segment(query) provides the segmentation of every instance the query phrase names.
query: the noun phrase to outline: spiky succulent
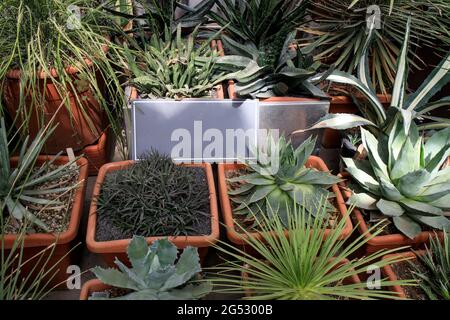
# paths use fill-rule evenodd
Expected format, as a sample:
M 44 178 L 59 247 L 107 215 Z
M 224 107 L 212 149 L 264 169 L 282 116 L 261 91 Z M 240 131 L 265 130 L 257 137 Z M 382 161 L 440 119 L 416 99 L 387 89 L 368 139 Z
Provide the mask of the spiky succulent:
M 450 248 L 449 235 L 445 232 L 442 243 L 436 238 L 432 238 L 430 241 L 430 246 L 426 248 L 426 251 L 424 255 L 417 255 L 418 262 L 425 268 L 426 272 L 424 273 L 422 268 L 412 262 L 414 276 L 418 281 L 420 286 L 430 300 L 450 300 Z
M 78 170 L 76 164 L 74 169 L 74 160 L 55 169 L 50 168 L 59 154 L 39 167 L 35 166 L 38 157 L 45 143 L 54 130 L 47 126 L 39 131 L 35 139 L 30 144 L 28 136 L 23 142 L 19 154 L 19 160 L 16 168 L 10 166 L 10 156 L 8 138 L 4 119 L 0 118 L 0 206 L 3 212 L 7 212 L 9 216 L 10 222 L 22 224 L 26 221 L 28 227 L 36 226 L 48 232 L 50 231 L 47 225 L 37 218 L 27 207 L 34 205 L 47 207 L 64 205 L 58 199 L 59 196 L 75 187 L 76 186 L 60 187 L 47 182 L 57 181 L 61 177 L 73 170 Z M 54 199 L 47 199 L 42 196 L 54 194 Z
M 316 139 L 310 137 L 295 150 L 287 140 L 282 136 L 276 143 L 269 137 L 269 147 L 266 153 L 271 162 L 264 160 L 260 151 L 258 162 L 254 164 L 249 163 L 247 167 L 248 174 L 227 179 L 229 183 L 243 183 L 240 187 L 229 191 L 232 201 L 238 205 L 234 210 L 234 214 L 245 215 L 247 220 L 259 220 L 259 215 L 262 211 L 267 212 L 276 212 L 284 222 L 288 222 L 288 212 L 297 204 L 304 207 L 314 215 L 318 208 L 321 199 L 329 199 L 332 195 L 327 189 L 332 185 L 338 183 L 339 179 L 329 173 L 304 166 L 314 149 Z M 328 203 L 329 209 L 335 209 Z M 253 223 L 257 226 L 257 221 Z
M 109 173 L 106 177 L 101 189 L 100 195 L 97 201 L 99 219 L 105 219 L 126 236 L 130 237 L 135 234 L 146 236 L 167 236 L 190 235 L 196 232 L 199 225 L 206 221 L 210 221 L 209 204 L 209 193 L 205 174 L 202 168 L 189 168 L 175 165 L 168 155 L 162 155 L 155 151 L 152 151 L 130 167 L 125 169 Z
M 236 91 L 237 95 L 243 98 L 249 97 L 254 98 L 269 98 L 275 96 L 298 95 L 305 95 L 321 97 L 327 97 L 315 84 L 323 80 L 325 76 L 314 82 L 308 81 L 317 74 L 321 64 L 313 61 L 312 57 L 303 55 L 300 49 L 294 44 L 295 36 L 295 31 L 285 36 L 276 39 L 271 43 L 265 44 L 258 47 L 251 43 L 241 44 L 229 38 L 224 44 L 232 54 L 221 59 L 219 65 L 221 66 L 228 65 L 230 71 L 236 71 L 234 78 L 236 81 Z
M 182 37 L 180 24 L 174 38 L 166 27 L 165 37 L 160 39 L 158 35 L 153 34 L 150 43 L 143 49 L 139 48 L 135 51 L 125 51 L 132 76 L 130 81 L 138 90 L 141 97 L 154 99 L 161 98 L 179 99 L 190 98 L 211 97 L 214 86 L 229 78 L 226 73 L 216 68 L 216 61 L 220 59 L 218 51 L 210 48 L 209 39 L 198 46 L 195 42 L 198 32 L 198 26 L 186 39 Z
M 355 161 L 350 158 L 343 158 L 348 173 L 356 180 L 355 191 L 350 200 L 359 207 L 369 210 L 378 210 L 387 217 L 391 219 L 398 230 L 410 238 L 417 236 L 422 230 L 422 225 L 433 229 L 450 230 L 450 221 L 446 216 L 450 207 L 450 168 L 441 169 L 442 165 L 450 154 L 450 128 L 434 133 L 424 144 L 424 138 L 420 136 L 416 124 L 411 124 L 410 130 L 406 133 L 402 122 L 396 121 L 388 137 L 381 137 L 379 141 L 368 131 L 361 129 L 362 141 L 368 155 L 368 160 Z
M 197 284 L 192 283 L 201 271 L 197 249 L 192 247 L 185 248 L 177 260 L 178 249 L 169 240 L 165 239 L 158 240 L 148 246 L 144 237 L 134 236 L 128 247 L 127 252 L 131 265 L 131 269 L 116 258 L 115 263 L 119 269 L 112 268 L 106 269 L 99 267 L 95 267 L 93 271 L 97 278 L 106 284 L 117 288 L 128 289 L 132 292 L 122 296 L 113 299 L 122 300 L 191 300 L 198 299 L 208 294 L 211 290 L 211 285 L 208 281 Z M 96 296 L 89 299 L 105 299 Z

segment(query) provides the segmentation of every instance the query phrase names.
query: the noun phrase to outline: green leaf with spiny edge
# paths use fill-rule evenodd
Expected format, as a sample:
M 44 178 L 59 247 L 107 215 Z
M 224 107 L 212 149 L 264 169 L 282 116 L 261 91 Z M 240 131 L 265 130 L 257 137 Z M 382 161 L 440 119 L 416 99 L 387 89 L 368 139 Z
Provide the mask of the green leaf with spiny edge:
M 374 173 L 379 177 L 383 177 L 389 180 L 389 173 L 386 164 L 388 159 L 383 159 L 381 154 L 379 152 L 379 143 L 377 139 L 369 132 L 361 127 L 361 134 L 362 142 L 364 146 L 367 151 L 369 160 L 372 166 Z
M 404 196 L 391 181 L 388 180 L 383 178 L 379 178 L 380 182 L 380 192 L 382 197 L 394 201 L 399 201 L 404 198 Z
M 391 168 L 390 175 L 391 180 L 397 180 L 409 173 L 414 172 L 417 167 L 415 163 L 417 156 L 418 152 L 414 148 L 413 144 L 411 143 L 410 139 L 406 139 L 406 140 L 401 149 L 398 158 L 394 163 L 393 167 Z
M 420 194 L 423 194 L 425 186 L 429 182 L 432 177 L 429 172 L 423 169 L 421 169 L 416 171 L 410 172 L 403 176 L 399 179 L 396 185 L 399 191 L 408 198 L 412 198 Z
M 240 186 L 240 187 L 233 190 L 229 190 L 228 193 L 229 195 L 234 196 L 238 195 L 247 194 L 253 187 L 254 189 L 254 185 L 247 183 Z
M 349 158 L 342 158 L 346 166 L 345 170 L 366 190 L 373 193 L 380 195 L 380 186 L 378 181 L 374 178 L 374 174 L 372 173 L 370 168 L 367 166 L 367 162 L 354 161 L 353 159 Z
M 367 125 L 376 127 L 376 124 L 365 118 L 357 115 L 347 114 L 337 114 L 328 114 L 319 119 L 317 123 L 308 128 L 304 129 L 300 129 L 293 132 L 292 131 L 292 135 L 302 133 L 313 130 L 328 128 L 338 130 L 344 130 Z
M 118 288 L 122 288 L 134 290 L 139 290 L 139 289 L 135 282 L 125 274 L 121 272 L 117 269 L 113 268 L 104 269 L 100 267 L 95 267 L 92 271 L 98 279 L 104 283 Z
M 160 265 L 163 267 L 170 265 L 173 265 L 176 259 L 177 255 L 177 250 L 176 246 L 171 243 L 168 239 L 164 238 L 165 239 L 158 240 L 152 243 L 151 247 L 148 250 L 156 252 Z M 141 239 L 141 244 L 143 244 Z
M 255 189 L 250 198 L 248 202 L 248 204 L 249 204 L 260 201 L 261 200 L 265 198 L 270 193 L 278 187 L 275 185 L 269 185 L 267 186 L 260 186 Z
M 430 216 L 442 215 L 442 210 L 430 204 L 413 200 L 411 199 L 403 199 L 398 201 L 401 203 L 401 204 L 407 211 L 411 213 L 415 213 L 423 215 Z
M 394 216 L 392 219 L 396 228 L 402 233 L 408 237 L 408 238 L 413 239 L 418 235 L 419 235 L 422 230 L 420 226 L 420 225 L 410 218 L 407 214 L 404 214 L 400 216 Z
M 415 215 L 411 215 L 411 217 L 415 220 L 420 223 L 428 226 L 434 229 L 446 231 L 450 231 L 450 221 L 447 217 L 443 216 L 427 216 Z
M 378 200 L 378 199 L 374 197 L 375 196 L 367 193 L 352 193 L 351 197 L 348 199 L 347 204 L 356 206 L 356 207 L 368 210 L 377 210 L 377 208 L 376 204 Z
M 200 259 L 196 248 L 192 247 L 186 247 L 183 251 L 175 267 L 175 273 L 168 278 L 161 290 L 166 291 L 180 286 L 184 284 L 188 281 L 192 279 L 197 273 L 201 272 Z
M 404 210 L 397 202 L 381 199 L 376 203 L 376 207 L 385 215 L 391 217 L 397 217 L 403 215 L 404 211 Z
M 430 205 L 447 210 L 449 210 L 450 208 L 450 193 L 446 193 L 448 194 L 444 195 L 438 199 L 434 200 L 430 202 Z M 447 183 L 447 188 L 450 188 L 449 187 L 449 185 Z M 448 189 L 447 190 L 446 192 L 449 192 Z

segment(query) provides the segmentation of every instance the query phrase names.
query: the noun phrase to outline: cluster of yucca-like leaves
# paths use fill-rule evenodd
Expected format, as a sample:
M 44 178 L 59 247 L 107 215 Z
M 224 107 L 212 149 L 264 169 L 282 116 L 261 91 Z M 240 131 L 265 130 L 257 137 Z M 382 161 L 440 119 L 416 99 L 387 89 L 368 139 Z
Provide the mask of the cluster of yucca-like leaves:
M 52 134 L 54 129 L 48 129 L 48 126 L 40 131 L 35 139 L 30 143 L 28 137 L 25 139 L 19 153 L 19 160 L 16 168 L 10 166 L 10 156 L 8 138 L 5 123 L 3 118 L 0 119 L 0 206 L 3 212 L 7 212 L 10 218 L 5 220 L 14 223 L 24 224 L 28 220 L 27 227 L 37 226 L 46 231 L 49 231 L 48 227 L 28 210 L 27 206 L 34 204 L 48 208 L 52 206 L 59 206 L 64 204 L 57 200 L 63 193 L 68 192 L 76 186 L 58 187 L 45 184 L 57 180 L 72 170 L 78 170 L 73 161 L 60 166 L 56 169 L 51 169 L 50 167 L 59 154 L 39 167 L 34 166 L 38 157 L 48 137 Z M 54 194 L 56 198 L 52 200 L 42 198 L 42 195 Z
M 248 174 L 228 179 L 230 183 L 242 182 L 243 184 L 237 189 L 228 192 L 231 196 L 231 200 L 238 205 L 234 210 L 234 214 L 245 216 L 246 220 L 254 221 L 253 226 L 257 226 L 261 212 L 275 212 L 287 225 L 289 210 L 298 205 L 305 207 L 307 211 L 315 215 L 319 204 L 322 199 L 329 199 L 333 195 L 326 189 L 341 180 L 330 173 L 304 166 L 314 149 L 316 140 L 310 137 L 295 150 L 290 143 L 283 136 L 276 142 L 269 137 L 269 145 L 267 149 L 267 159 L 278 159 L 277 166 L 274 162 L 262 163 L 260 157 L 257 164 L 249 163 L 247 167 Z M 332 204 L 328 203 L 328 209 L 333 210 Z
M 389 133 L 393 125 L 397 119 L 402 119 L 406 131 L 411 123 L 420 121 L 419 129 L 424 130 L 445 128 L 450 126 L 450 120 L 442 117 L 431 116 L 430 112 L 450 105 L 450 101 L 448 97 L 435 101 L 430 101 L 450 80 L 450 53 L 447 53 L 442 61 L 415 92 L 408 94 L 407 86 L 408 64 L 408 52 L 411 28 L 411 20 L 408 19 L 402 48 L 397 63 L 396 76 L 393 87 L 391 104 L 387 112 L 376 94 L 376 88 L 372 85 L 371 74 L 369 66 L 369 49 L 374 36 L 378 34 L 375 29 L 371 29 L 363 49 L 363 54 L 358 62 L 357 77 L 340 71 L 335 71 L 325 77 L 329 81 L 354 87 L 362 95 L 353 97 L 355 102 L 359 108 L 361 115 L 345 114 L 328 114 L 307 130 L 327 128 L 342 130 L 360 126 L 368 126 L 369 130 L 378 136 Z M 295 132 L 303 132 L 306 130 L 299 130 Z
M 448 233 L 444 233 L 442 242 L 435 238 L 431 238 L 429 247 L 427 247 L 425 253 L 417 256 L 417 261 L 425 268 L 426 272 L 423 272 L 423 268 L 413 263 L 411 264 L 414 276 L 419 283 L 420 286 L 430 300 L 450 300 L 450 242 Z
M 190 247 L 185 248 L 177 259 L 178 250 L 169 240 L 165 239 L 158 240 L 154 242 L 149 246 L 144 237 L 134 236 L 127 249 L 127 253 L 132 267 L 130 268 L 116 258 L 115 263 L 119 269 L 95 267 L 93 270 L 97 278 L 106 284 L 118 288 L 129 289 L 131 292 L 123 296 L 114 298 L 118 300 L 189 300 L 198 299 L 208 294 L 211 290 L 211 286 L 209 282 L 205 282 L 194 284 L 195 278 L 201 272 L 200 259 L 196 248 Z M 93 296 L 89 299 L 104 299 L 103 297 Z
M 355 160 L 348 158 L 343 159 L 347 167 L 346 171 L 356 180 L 357 185 L 353 186 L 354 193 L 349 200 L 357 206 L 369 210 L 378 210 L 387 217 L 391 219 L 398 230 L 410 238 L 417 236 L 422 230 L 422 226 L 448 231 L 450 230 L 450 221 L 446 214 L 450 209 L 450 167 L 440 169 L 450 154 L 450 127 L 435 133 L 425 141 L 424 137 L 420 136 L 416 125 L 412 124 L 409 131 L 405 132 L 403 124 L 397 121 L 388 137 L 380 137 L 378 141 L 370 132 L 362 129 L 362 141 L 368 155 L 368 160 Z
M 227 257 L 227 262 L 213 269 L 220 273 L 210 280 L 217 287 L 216 291 L 223 293 L 250 294 L 245 299 L 260 300 L 321 300 L 344 299 L 372 299 L 399 298 L 396 294 L 387 288 L 393 285 L 414 285 L 414 280 L 391 281 L 380 278 L 378 290 L 368 289 L 366 281 L 354 282 L 349 281 L 353 276 L 367 272 L 367 266 L 375 264 L 380 267 L 405 260 L 401 256 L 380 260 L 383 255 L 403 249 L 383 250 L 365 256 L 359 259 L 352 258 L 357 251 L 382 230 L 374 231 L 372 235 L 358 237 L 354 240 L 338 239 L 346 226 L 345 218 L 332 225 L 332 233 L 326 237 L 326 230 L 323 226 L 323 221 L 328 219 L 328 202 L 324 199 L 317 204 L 318 209 L 315 217 L 299 206 L 291 208 L 288 215 L 287 225 L 276 213 L 266 212 L 259 215 L 264 218 L 258 223 L 261 230 L 261 237 L 252 237 L 247 230 L 239 236 L 252 253 L 245 252 L 225 242 L 214 245 L 215 248 Z
M 153 151 L 128 168 L 110 173 L 105 178 L 98 201 L 98 213 L 102 218 L 106 218 L 126 236 L 131 236 L 135 234 L 145 236 L 169 236 L 187 235 L 197 231 L 195 228 L 201 219 L 209 219 L 209 192 L 205 176 L 203 181 L 192 171 L 196 169 L 179 166 L 173 163 L 170 157 Z

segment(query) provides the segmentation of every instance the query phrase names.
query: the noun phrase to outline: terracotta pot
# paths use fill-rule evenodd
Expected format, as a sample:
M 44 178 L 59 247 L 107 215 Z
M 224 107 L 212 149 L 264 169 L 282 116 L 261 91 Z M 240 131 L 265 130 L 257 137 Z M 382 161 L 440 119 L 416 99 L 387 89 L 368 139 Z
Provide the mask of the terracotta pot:
M 370 254 L 384 249 L 392 249 L 406 246 L 410 246 L 416 249 L 423 247 L 423 245 L 429 242 L 430 238 L 434 236 L 435 231 L 423 231 L 413 239 L 411 239 L 400 233 L 376 236 L 366 242 L 366 253 Z M 359 209 L 355 208 L 352 213 L 353 222 L 358 225 L 357 226 L 359 233 L 367 239 L 373 236 L 368 232 L 369 228 L 364 219 L 363 215 Z M 346 186 L 346 182 L 342 182 L 340 185 L 342 192 L 346 201 L 351 197 L 351 191 Z M 343 172 L 339 175 L 345 179 L 350 179 L 350 174 Z M 437 234 L 441 239 L 443 236 L 443 232 L 438 230 Z
M 80 300 L 88 300 L 92 293 L 97 292 L 105 291 L 106 290 L 111 289 L 111 286 L 105 284 L 99 280 L 97 279 L 92 279 L 94 280 L 90 280 L 83 284 L 80 294 Z
M 426 251 L 422 250 L 421 251 L 411 252 L 400 253 L 387 255 L 382 258 L 384 260 L 401 257 L 402 258 L 407 258 L 411 260 L 417 260 L 417 255 L 424 255 Z M 382 272 L 385 277 L 388 277 L 389 281 L 397 281 L 399 280 L 396 274 L 391 265 L 387 265 L 382 268 Z M 389 290 L 396 293 L 401 298 L 405 299 L 408 297 L 407 296 L 402 286 L 396 285 L 389 287 Z
M 75 193 L 68 227 L 66 231 L 60 234 L 48 233 L 38 233 L 26 235 L 24 239 L 23 261 L 31 259 L 29 263 L 25 264 L 22 269 L 22 276 L 25 277 L 30 274 L 38 262 L 38 258 L 31 258 L 56 242 L 56 245 L 50 257 L 47 253 L 40 256 L 42 258 L 37 270 L 41 269 L 46 266 L 59 266 L 54 270 L 59 269 L 49 286 L 54 286 L 67 280 L 70 275 L 66 273 L 67 267 L 74 264 L 76 256 L 74 251 L 71 251 L 80 239 L 77 239 L 79 225 L 83 212 L 83 207 L 86 188 L 86 182 L 88 175 L 88 164 L 86 159 L 82 158 L 77 161 L 80 171 L 78 179 L 79 186 Z M 8 255 L 18 236 L 10 233 L 4 236 L 5 255 Z M 53 157 L 47 156 L 39 156 L 35 166 L 39 166 Z M 70 158 L 61 156 L 54 163 L 57 165 L 62 165 L 68 163 Z M 16 156 L 11 159 L 11 167 L 16 166 L 18 161 Z M 50 259 L 46 265 L 45 262 L 48 257 Z
M 32 93 L 25 93 L 25 108 L 30 115 L 28 132 L 32 138 L 36 136 L 43 123 L 47 124 L 56 113 L 54 124 L 58 124 L 53 134 L 46 143 L 44 149 L 45 153 L 50 154 L 55 154 L 69 147 L 77 151 L 82 149 L 86 146 L 94 144 L 99 138 L 106 127 L 107 121 L 105 114 L 91 89 L 87 88 L 77 88 L 76 92 L 68 86 L 66 91 L 70 108 L 70 113 L 65 105 L 59 109 L 64 100 L 58 92 L 56 87 L 48 74 L 43 71 L 38 73 L 35 84 L 35 90 L 45 95 L 43 109 L 35 110 L 39 107 L 33 106 L 33 110 L 29 113 L 29 109 L 32 104 Z M 16 69 L 8 72 L 4 80 L 3 87 L 3 96 L 7 110 L 14 119 L 16 115 L 20 125 L 26 120 L 23 114 L 18 115 L 17 110 L 20 103 L 21 71 Z M 71 76 L 75 87 L 75 82 L 79 80 L 79 68 L 76 66 L 70 66 L 66 68 L 67 74 Z M 105 84 L 104 80 L 97 71 L 98 85 L 103 92 Z M 56 69 L 50 69 L 50 76 L 57 79 L 58 75 Z M 94 68 L 92 61 L 85 59 L 85 62 L 88 67 Z M 105 47 L 104 49 L 105 53 L 109 49 Z M 33 91 L 33 96 L 37 93 Z M 42 117 L 42 121 L 38 121 Z
M 89 176 L 96 176 L 103 165 L 109 162 L 111 137 L 111 134 L 107 129 L 100 137 L 98 141 L 94 144 L 87 146 L 80 151 L 75 153 L 77 156 L 82 155 L 85 157 L 88 162 L 89 166 L 89 173 L 88 171 Z
M 233 216 L 231 202 L 228 193 L 228 189 L 226 179 L 226 171 L 235 171 L 241 168 L 245 167 L 245 165 L 239 164 L 218 164 L 218 178 L 220 199 L 221 209 L 225 225 L 227 229 L 227 237 L 232 243 L 248 248 L 244 239 L 248 239 L 248 235 L 238 233 L 235 229 L 235 224 Z M 346 216 L 347 209 L 340 191 L 337 185 L 333 185 L 332 190 L 336 197 L 336 205 L 341 218 L 346 218 L 346 225 L 344 231 L 339 237 L 341 239 L 345 239 L 351 234 L 353 227 L 350 219 L 348 215 Z M 329 171 L 323 160 L 315 156 L 310 156 L 306 164 L 307 167 L 315 168 L 321 171 Z M 260 232 L 251 232 L 250 236 L 261 240 L 263 236 Z M 326 237 L 330 233 L 331 229 L 327 229 L 325 235 Z M 286 230 L 286 235 L 288 234 Z
M 358 284 L 362 282 L 358 276 L 359 275 L 353 275 L 344 279 L 343 282 L 346 285 L 354 284 Z M 243 271 L 241 274 L 243 281 L 247 281 L 249 280 L 249 276 L 247 272 Z M 252 295 L 251 290 L 245 290 L 245 296 L 247 297 L 251 297 Z M 339 266 L 343 265 L 344 264 L 348 264 L 349 262 L 349 260 L 347 259 L 343 259 L 341 264 Z M 249 269 L 249 267 L 250 266 L 246 265 L 243 267 Z M 337 267 L 338 267 L 337 265 L 334 269 Z
M 355 105 L 351 97 L 343 96 L 331 96 L 330 107 L 329 113 L 334 114 L 340 113 L 353 114 L 357 114 L 359 111 L 358 107 Z M 322 142 L 322 147 L 330 149 L 337 149 L 341 147 L 341 139 L 338 130 L 330 129 L 324 129 L 323 137 Z M 388 95 L 377 94 L 378 98 L 385 108 L 389 107 L 392 98 Z
M 108 241 L 99 241 L 95 240 L 97 219 L 97 205 L 95 200 L 99 197 L 102 185 L 107 174 L 111 172 L 128 168 L 136 162 L 129 159 L 129 161 L 110 163 L 102 166 L 99 172 L 94 189 L 93 194 L 88 221 L 86 243 L 89 251 L 100 254 L 105 261 L 111 266 L 115 266 L 114 261 L 116 257 L 123 262 L 128 261 L 126 251 L 131 239 L 123 239 Z M 190 246 L 199 248 L 199 255 L 202 260 L 206 255 L 208 247 L 215 243 L 219 238 L 219 220 L 216 195 L 214 180 L 211 164 L 206 163 L 200 164 L 186 164 L 182 166 L 202 168 L 205 170 L 210 196 L 211 224 L 211 234 L 207 235 L 193 236 L 182 236 L 174 237 L 170 235 L 145 238 L 150 245 L 153 241 L 166 237 L 179 249 Z

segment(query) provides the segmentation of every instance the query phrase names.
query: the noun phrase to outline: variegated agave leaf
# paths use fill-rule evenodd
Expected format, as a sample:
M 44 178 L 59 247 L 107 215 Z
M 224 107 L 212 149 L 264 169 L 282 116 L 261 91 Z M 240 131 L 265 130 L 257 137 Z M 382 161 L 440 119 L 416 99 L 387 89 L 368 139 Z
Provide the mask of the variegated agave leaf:
M 242 183 L 239 188 L 229 191 L 230 199 L 237 205 L 234 209 L 234 213 L 246 217 L 246 221 L 253 221 L 257 226 L 258 215 L 262 212 L 276 212 L 283 220 L 287 222 L 289 210 L 296 205 L 302 206 L 314 215 L 317 210 L 317 205 L 321 199 L 330 199 L 333 195 L 327 189 L 334 184 L 338 183 L 340 179 L 328 173 L 304 166 L 314 149 L 316 140 L 310 137 L 296 149 L 282 136 L 278 142 L 278 147 L 279 167 L 277 172 L 272 172 L 265 163 L 249 164 L 247 168 L 248 174 L 228 179 L 229 183 Z M 334 207 L 329 203 L 329 211 L 335 211 Z
M 357 161 L 349 158 L 343 159 L 347 167 L 346 171 L 356 180 L 363 191 L 359 191 L 353 194 L 350 201 L 359 207 L 370 210 L 378 210 L 393 221 L 397 229 L 410 238 L 417 236 L 422 230 L 422 226 L 440 230 L 450 230 L 450 221 L 446 212 L 450 210 L 450 168 L 441 168 L 450 155 L 450 127 L 434 134 L 426 141 L 420 136 L 416 125 L 412 123 L 408 135 L 404 131 L 403 124 L 397 121 L 391 131 L 385 149 L 370 132 L 361 129 L 363 143 L 368 153 L 368 160 Z
M 203 282 L 198 284 L 194 284 L 194 279 L 201 271 L 197 249 L 192 247 L 187 247 L 177 259 L 178 249 L 167 239 L 156 240 L 152 245 L 148 245 L 144 237 L 138 236 L 134 236 L 128 247 L 127 252 L 129 260 L 131 264 L 131 269 L 117 259 L 115 263 L 118 269 L 95 267 L 93 271 L 97 278 L 106 284 L 119 288 L 128 289 L 133 291 L 125 295 L 114 299 L 123 300 L 181 300 L 185 299 L 189 300 L 198 299 L 204 296 L 212 290 L 210 282 Z M 105 299 L 98 297 L 91 297 L 91 299 Z

